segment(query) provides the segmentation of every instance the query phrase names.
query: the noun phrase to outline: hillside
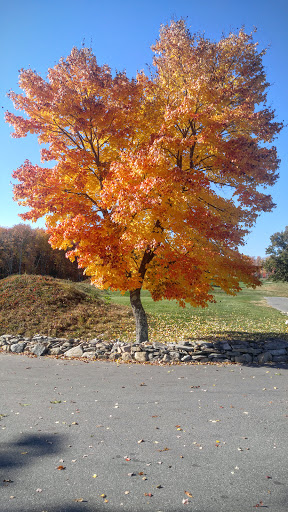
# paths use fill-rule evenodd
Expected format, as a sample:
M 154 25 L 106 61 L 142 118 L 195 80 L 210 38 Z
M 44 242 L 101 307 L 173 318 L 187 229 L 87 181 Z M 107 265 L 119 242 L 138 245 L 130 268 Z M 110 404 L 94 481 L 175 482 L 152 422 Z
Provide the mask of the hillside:
M 20 334 L 26 336 L 30 336 L 38 333 L 52 336 L 92 338 L 101 334 L 104 339 L 120 337 L 124 332 L 134 330 L 134 320 L 129 307 L 116 305 L 110 305 L 100 293 L 88 283 L 75 283 L 45 276 L 31 275 L 14 275 L 0 280 L 0 334 Z

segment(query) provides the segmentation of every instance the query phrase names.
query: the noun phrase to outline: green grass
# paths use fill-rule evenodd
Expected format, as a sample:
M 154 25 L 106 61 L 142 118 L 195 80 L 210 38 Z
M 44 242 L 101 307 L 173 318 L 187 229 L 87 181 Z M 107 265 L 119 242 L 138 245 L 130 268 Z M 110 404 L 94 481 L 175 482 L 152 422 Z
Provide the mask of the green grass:
M 0 280 L 0 334 L 8 333 L 29 336 L 37 333 L 62 337 L 92 338 L 102 335 L 105 340 L 119 338 L 124 341 L 135 341 L 135 326 L 130 306 L 128 294 L 122 295 L 118 292 L 100 291 L 91 286 L 89 282 L 75 283 L 43 276 L 21 275 Z M 148 315 L 150 341 L 179 342 L 184 339 L 211 340 L 219 339 L 226 340 L 263 340 L 279 338 L 288 340 L 288 327 L 285 323 L 287 316 L 268 306 L 264 296 L 288 296 L 288 283 L 278 283 L 265 281 L 263 286 L 254 290 L 245 288 L 236 296 L 228 296 L 219 289 L 214 290 L 216 303 L 211 304 L 206 308 L 194 308 L 188 305 L 183 309 L 174 301 L 163 300 L 155 303 L 147 291 L 142 291 L 142 303 Z
M 150 338 L 156 341 L 179 341 L 183 339 L 199 339 L 212 340 L 216 338 L 230 340 L 242 339 L 251 341 L 272 338 L 288 339 L 288 326 L 284 323 L 288 316 L 268 306 L 264 296 L 281 296 L 288 297 L 288 283 L 276 283 L 266 281 L 263 285 L 254 290 L 245 288 L 236 296 L 227 295 L 219 289 L 215 289 L 215 297 L 216 303 L 212 303 L 206 308 L 194 308 L 188 305 L 183 309 L 179 307 L 176 301 L 163 300 L 158 302 L 153 302 L 150 295 L 147 291 L 142 291 L 142 303 L 149 316 Z M 124 305 L 129 305 L 129 294 L 122 295 L 114 291 L 111 295 L 112 303 Z M 134 333 L 127 333 L 129 338 L 133 338 Z

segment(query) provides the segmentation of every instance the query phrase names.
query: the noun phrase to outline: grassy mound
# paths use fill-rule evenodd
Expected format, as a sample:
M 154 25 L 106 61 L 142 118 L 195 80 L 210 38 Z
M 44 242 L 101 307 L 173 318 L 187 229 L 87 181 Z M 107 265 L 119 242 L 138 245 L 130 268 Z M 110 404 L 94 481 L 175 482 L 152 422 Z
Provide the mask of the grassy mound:
M 134 322 L 129 307 L 108 304 L 103 295 L 88 283 L 74 283 L 46 276 L 24 275 L 14 275 L 0 281 L 0 333 L 19 334 L 26 336 L 31 336 L 38 333 L 50 336 L 92 338 L 102 334 L 104 339 L 123 337 L 127 328 L 130 332 Z

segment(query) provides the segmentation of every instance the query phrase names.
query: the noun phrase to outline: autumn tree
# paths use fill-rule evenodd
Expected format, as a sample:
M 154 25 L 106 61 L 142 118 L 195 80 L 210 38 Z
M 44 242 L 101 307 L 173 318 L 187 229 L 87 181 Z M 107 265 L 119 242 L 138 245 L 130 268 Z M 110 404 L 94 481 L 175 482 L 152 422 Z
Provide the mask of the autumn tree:
M 254 223 L 259 213 L 274 208 L 271 196 L 263 192 L 263 187 L 273 185 L 277 177 L 278 160 L 275 147 L 270 145 L 282 126 L 274 120 L 274 112 L 266 106 L 267 83 L 262 63 L 264 52 L 258 52 L 253 36 L 241 31 L 213 42 L 199 35 L 191 35 L 184 22 L 179 20 L 161 28 L 159 39 L 154 46 L 154 73 L 150 76 L 141 73 L 131 80 L 122 72 L 113 76 L 108 66 L 99 66 L 91 50 L 74 48 L 69 56 L 49 71 L 46 80 L 30 69 L 21 71 L 19 83 L 25 94 L 9 93 L 15 107 L 25 112 L 26 117 L 6 112 L 6 120 L 15 127 L 14 137 L 22 137 L 29 133 L 37 134 L 39 144 L 46 144 L 42 151 L 42 161 L 57 162 L 53 167 L 40 167 L 27 161 L 12 174 L 18 182 L 14 187 L 15 199 L 30 210 L 21 217 L 32 220 L 45 216 L 52 246 L 66 250 L 71 259 L 75 258 L 97 287 L 128 291 L 136 321 L 136 339 L 141 342 L 148 339 L 147 319 L 141 303 L 140 293 L 142 288 L 149 289 L 154 300 L 175 299 L 182 305 L 204 306 L 213 299 L 213 287 L 218 286 L 231 295 L 240 291 L 240 280 L 250 287 L 259 284 L 251 261 L 239 252 L 245 236 Z
M 269 246 L 266 250 L 266 252 L 269 256 L 266 258 L 264 266 L 268 273 L 270 278 L 275 281 L 288 281 L 288 226 L 286 226 L 285 230 L 281 232 L 277 232 L 270 237 L 271 244 Z

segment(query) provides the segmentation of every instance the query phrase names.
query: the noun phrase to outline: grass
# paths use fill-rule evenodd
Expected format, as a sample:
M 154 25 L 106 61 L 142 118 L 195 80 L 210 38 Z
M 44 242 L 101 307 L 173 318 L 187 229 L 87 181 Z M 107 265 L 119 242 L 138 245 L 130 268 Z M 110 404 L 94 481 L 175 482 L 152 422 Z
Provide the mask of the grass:
M 216 303 L 212 303 L 206 308 L 194 308 L 188 305 L 183 309 L 179 307 L 175 301 L 164 300 L 154 303 L 147 291 L 142 292 L 142 303 L 149 316 L 150 336 L 151 340 L 163 342 L 185 339 L 198 339 L 212 340 L 216 338 L 230 340 L 254 340 L 282 338 L 288 340 L 288 327 L 285 322 L 288 317 L 282 313 L 268 306 L 264 296 L 279 296 L 288 297 L 288 283 L 278 283 L 266 281 L 262 286 L 254 290 L 245 288 L 236 296 L 229 296 L 219 289 L 215 289 L 215 297 Z M 116 292 L 111 294 L 112 303 L 124 305 L 129 305 L 129 296 Z M 129 334 L 129 338 L 133 340 L 134 332 Z
M 0 281 L 0 334 L 8 333 L 30 336 L 37 333 L 61 337 L 93 338 L 101 335 L 105 339 L 119 338 L 124 341 L 135 341 L 135 326 L 130 306 L 128 294 L 122 295 L 116 292 L 101 292 L 90 285 L 89 282 L 75 283 L 44 276 L 20 275 L 7 278 Z M 264 296 L 281 296 L 288 297 L 288 283 L 277 283 L 266 281 L 263 285 L 255 290 L 245 288 L 235 297 L 228 296 L 219 289 L 215 290 L 215 302 L 204 309 L 193 308 L 188 305 L 184 309 L 179 307 L 175 301 L 164 300 L 154 303 L 147 291 L 142 291 L 142 303 L 148 315 L 151 341 L 167 342 L 171 341 L 178 342 L 184 339 L 225 340 L 263 340 L 279 338 L 288 340 L 288 327 L 285 322 L 288 316 L 267 306 Z

